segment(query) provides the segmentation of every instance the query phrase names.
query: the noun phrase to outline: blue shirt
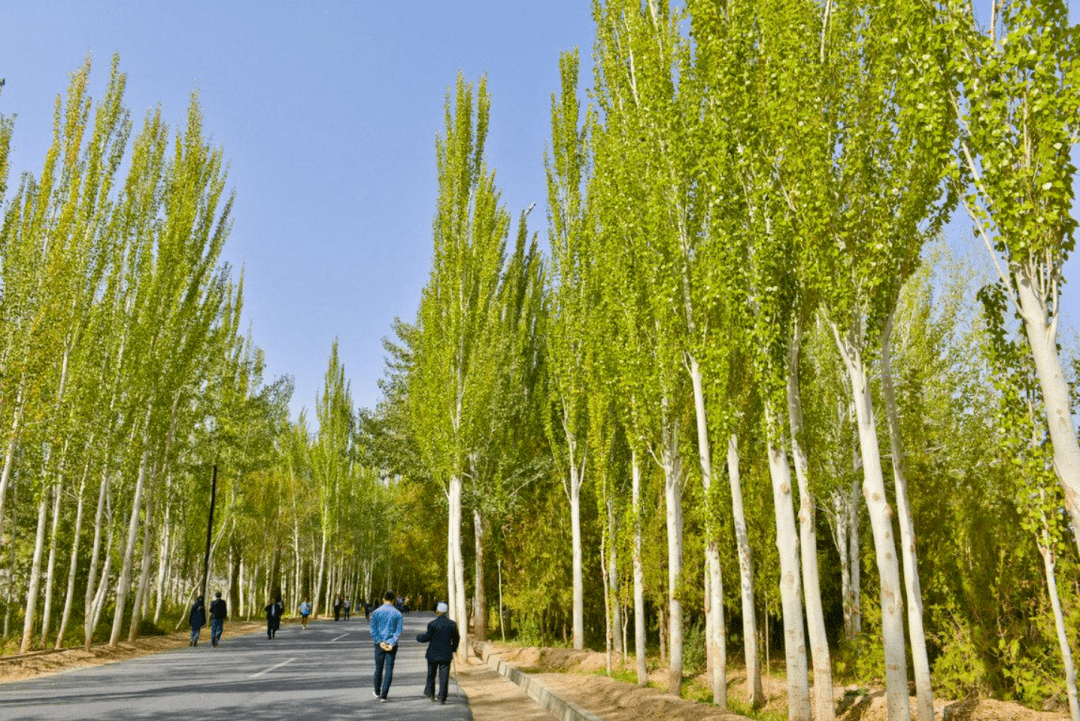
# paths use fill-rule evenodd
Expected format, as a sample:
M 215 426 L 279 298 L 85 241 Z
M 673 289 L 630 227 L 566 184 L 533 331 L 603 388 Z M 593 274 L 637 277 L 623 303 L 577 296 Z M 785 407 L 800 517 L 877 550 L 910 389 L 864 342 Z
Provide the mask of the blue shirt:
M 403 624 L 402 615 L 393 605 L 384 603 L 372 613 L 370 621 L 370 631 L 373 642 L 377 644 L 387 642 L 394 646 L 398 645 L 398 639 L 403 630 Z

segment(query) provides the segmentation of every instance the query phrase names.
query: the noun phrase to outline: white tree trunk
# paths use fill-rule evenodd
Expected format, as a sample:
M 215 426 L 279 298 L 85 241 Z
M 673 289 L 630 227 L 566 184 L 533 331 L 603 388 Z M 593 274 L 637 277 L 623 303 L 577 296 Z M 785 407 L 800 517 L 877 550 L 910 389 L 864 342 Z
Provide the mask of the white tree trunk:
M 78 494 L 76 515 L 70 559 L 65 602 L 55 645 L 57 649 L 62 648 L 73 605 L 79 551 L 84 508 L 86 479 L 85 471 Z
M 668 555 L 668 594 L 670 647 L 669 674 L 669 693 L 681 697 L 683 664 L 683 632 L 681 600 L 678 594 L 678 586 L 682 570 L 683 524 L 682 495 L 683 472 L 677 442 L 678 435 L 677 422 L 668 423 L 664 431 L 665 435 L 662 462 L 665 478 L 665 496 Z
M 454 596 L 449 600 L 457 621 L 460 638 L 458 653 L 458 658 L 464 662 L 469 659 L 468 632 L 468 615 L 464 576 L 465 572 L 462 551 L 462 480 L 460 476 L 453 476 L 450 481 L 450 527 L 452 562 L 450 570 L 453 574 Z
M 156 584 L 156 600 L 154 618 L 155 625 L 159 624 L 164 602 L 171 563 L 171 505 L 169 501 L 171 497 L 171 474 L 167 474 L 165 483 L 166 495 L 162 525 L 162 531 L 163 535 L 159 560 Z
M 788 716 L 791 721 L 810 721 L 811 709 L 804 628 L 798 533 L 793 503 L 790 471 L 782 440 L 775 438 L 769 440 L 767 449 L 770 477 L 773 491 L 776 538 L 781 575 L 780 584 L 784 637 L 789 712 Z M 773 409 L 765 407 L 765 419 L 770 435 L 781 433 Z
M 569 488 L 571 519 L 572 561 L 572 641 L 574 650 L 584 649 L 584 602 L 583 579 L 583 556 L 581 534 L 580 507 L 580 488 L 583 480 L 577 466 L 573 450 L 570 452 L 570 475 Z
M 323 591 L 323 577 L 325 570 L 326 552 L 328 541 L 328 512 L 324 510 L 322 516 L 320 553 L 317 566 L 316 577 L 316 583 L 312 602 L 311 619 L 317 619 L 320 601 L 320 597 Z
M 632 454 L 632 501 L 634 505 L 634 519 L 635 520 L 633 554 L 634 615 L 635 631 L 635 652 L 637 664 L 637 682 L 640 687 L 648 687 L 648 672 L 646 654 L 647 646 L 644 589 L 642 511 L 641 506 L 641 470 L 636 449 Z
M 106 502 L 108 483 L 108 477 L 107 472 L 102 474 L 102 478 L 99 488 L 99 497 L 95 515 L 94 536 L 85 595 L 84 612 L 84 647 L 89 650 L 91 643 L 93 630 L 96 623 L 93 612 L 93 601 L 96 595 L 97 587 L 97 568 L 100 557 L 102 522 Z
M 878 444 L 876 423 L 868 379 L 860 350 L 842 339 L 834 324 L 833 332 L 849 378 L 855 407 L 864 478 L 863 495 L 868 508 L 874 540 L 876 561 L 879 572 L 888 718 L 892 721 L 907 721 L 910 717 L 908 697 L 903 604 L 899 568 L 892 528 L 892 511 L 887 501 Z
M 901 552 L 907 608 L 908 629 L 915 677 L 919 721 L 933 721 L 934 717 L 930 668 L 926 646 L 913 517 L 907 499 L 906 482 L 899 422 L 899 412 L 895 396 L 891 366 L 891 355 L 890 342 L 892 319 L 891 314 L 882 335 L 881 348 L 881 376 L 890 444 L 901 544 Z
M 484 531 L 483 518 L 479 509 L 474 509 L 475 572 L 474 577 L 474 635 L 478 641 L 487 641 L 488 637 L 487 620 L 487 604 L 484 580 Z
M 699 456 L 706 510 L 705 519 L 705 544 L 704 548 L 706 573 L 704 593 L 704 602 L 706 621 L 706 641 L 707 673 L 712 692 L 713 703 L 722 707 L 727 707 L 726 650 L 726 632 L 723 611 L 723 591 L 718 542 L 712 516 L 712 505 L 710 498 L 712 474 L 711 447 L 709 437 L 701 369 L 696 357 L 689 356 L 689 369 L 693 387 Z
M 110 637 L 109 646 L 116 647 L 120 639 L 125 608 L 130 589 L 135 547 L 137 542 L 138 523 L 145 483 L 149 453 L 149 444 L 147 443 L 142 455 L 132 506 L 122 564 L 121 571 L 117 584 L 114 618 Z
M 618 539 L 619 527 L 618 518 L 615 512 L 614 499 L 609 495 L 606 504 L 610 532 L 607 555 L 608 575 L 608 586 L 611 604 L 611 626 L 613 649 L 616 653 L 625 654 L 620 631 L 622 624 L 621 604 L 619 598 L 618 559 Z
M 61 502 L 61 491 L 58 478 L 58 483 L 54 488 L 54 496 L 51 525 L 50 529 L 49 554 L 47 563 L 45 597 L 44 602 L 42 622 L 41 640 L 43 648 L 48 648 L 48 640 L 52 617 L 52 600 L 55 577 L 57 550 L 57 539 Z
M 799 512 L 798 516 L 802 575 L 808 637 L 810 644 L 814 678 L 814 718 L 818 721 L 831 721 L 835 719 L 830 655 L 821 596 L 817 551 L 816 520 L 814 501 L 810 488 L 808 458 L 801 441 L 803 434 L 803 419 L 798 372 L 798 357 L 802 335 L 801 326 L 796 329 L 794 340 L 790 346 L 787 379 L 787 397 L 793 459 L 799 491 Z
M 146 492 L 145 515 L 143 522 L 143 543 L 138 586 L 136 592 L 129 632 L 128 641 L 133 643 L 138 636 L 138 628 L 147 608 L 147 602 L 150 588 L 149 581 L 150 575 L 153 522 L 153 485 L 149 484 Z
M 41 574 L 41 563 L 43 551 L 48 507 L 48 495 L 43 493 L 39 503 L 35 543 L 25 610 L 23 634 L 20 649 L 21 654 L 30 651 L 36 615 L 36 603 Z
M 1073 422 L 1069 391 L 1064 375 L 1057 347 L 1057 317 L 1050 318 L 1046 306 L 1033 286 L 1032 274 L 1026 266 L 1021 266 L 1016 272 L 1016 289 L 1021 312 L 1043 398 L 1054 455 L 1054 468 L 1063 488 L 1067 507 L 1071 518 L 1075 543 L 1080 551 L 1080 445 Z
M 15 403 L 16 407 L 12 422 L 9 441 L 5 450 L 3 468 L 0 472 L 0 535 L 3 531 L 3 524 L 6 518 L 3 510 L 10 481 L 23 413 L 22 390 L 20 386 Z
M 743 624 L 744 654 L 746 663 L 748 704 L 754 709 L 762 707 L 765 703 L 761 674 L 761 668 L 757 637 L 756 609 L 754 595 L 751 549 L 749 544 L 741 486 L 740 458 L 737 434 L 730 434 L 727 450 L 727 464 L 730 490 L 732 499 L 733 518 L 740 572 L 740 589 Z
M 1055 624 L 1065 672 L 1066 686 L 1072 721 L 1080 721 L 1080 704 L 1078 700 L 1076 678 L 1072 655 L 1056 582 L 1055 572 L 1056 560 L 1052 551 L 1049 546 L 1050 539 L 1044 528 L 1042 542 L 1039 543 L 1039 549 L 1044 561 L 1044 569 L 1048 587 L 1048 592 L 1051 602 L 1055 620 Z
M 851 491 L 849 534 L 849 550 L 851 583 L 850 588 L 850 602 L 852 638 L 861 633 L 862 629 L 861 600 L 861 549 L 859 499 L 860 495 L 858 480 L 852 482 Z

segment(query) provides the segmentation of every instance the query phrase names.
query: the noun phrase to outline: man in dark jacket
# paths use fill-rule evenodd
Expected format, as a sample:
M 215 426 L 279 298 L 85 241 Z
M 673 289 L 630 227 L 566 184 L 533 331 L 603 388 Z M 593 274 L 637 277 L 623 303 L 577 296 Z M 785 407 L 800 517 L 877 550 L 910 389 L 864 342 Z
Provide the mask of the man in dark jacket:
M 227 617 L 227 610 L 225 601 L 221 597 L 221 591 L 215 593 L 215 599 L 211 603 L 210 607 L 212 644 L 215 648 L 218 644 L 223 631 L 224 622 Z
M 417 636 L 417 642 L 429 644 L 426 654 L 428 670 L 424 695 L 433 702 L 437 700 L 445 705 L 447 696 L 450 664 L 460 642 L 460 635 L 456 623 L 447 617 L 448 605 L 444 602 L 439 602 L 436 607 L 436 618 L 429 624 L 425 633 Z M 439 676 L 440 693 L 437 698 L 435 692 L 435 681 L 436 671 Z
M 206 623 L 206 615 L 203 597 L 198 596 L 189 613 L 189 623 L 191 627 L 191 636 L 189 646 L 197 646 L 201 629 Z

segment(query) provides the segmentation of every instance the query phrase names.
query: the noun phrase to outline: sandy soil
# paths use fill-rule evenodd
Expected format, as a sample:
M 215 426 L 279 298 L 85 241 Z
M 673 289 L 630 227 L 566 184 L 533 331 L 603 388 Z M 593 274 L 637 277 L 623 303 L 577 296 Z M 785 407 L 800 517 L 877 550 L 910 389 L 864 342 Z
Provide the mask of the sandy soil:
M 629 721 L 636 719 L 664 718 L 679 721 L 733 721 L 747 717 L 721 711 L 712 705 L 671 697 L 663 689 L 667 688 L 666 669 L 653 670 L 650 675 L 650 688 L 643 688 L 606 677 L 606 655 L 598 652 L 559 649 L 519 648 L 493 644 L 494 651 L 510 664 L 537 675 L 538 679 L 559 696 L 609 721 Z M 1067 706 L 1054 711 L 1036 711 L 1014 703 L 972 698 L 961 701 L 935 699 L 936 717 L 948 721 L 1069 721 Z M 873 689 L 861 696 L 856 690 L 836 687 L 834 691 L 838 712 L 837 721 L 887 721 L 886 702 L 883 690 Z M 786 717 L 787 705 L 785 680 L 777 676 L 764 676 L 763 683 L 766 699 L 765 711 Z M 730 668 L 728 675 L 729 697 L 733 705 L 747 705 L 746 676 L 742 669 Z M 614 670 L 635 673 L 634 667 L 615 664 Z M 917 718 L 915 699 L 911 698 L 912 719 Z M 490 721 L 478 715 L 476 721 Z M 704 685 L 705 679 L 699 677 L 698 682 Z
M 651 672 L 649 689 L 604 676 L 607 658 L 604 653 L 547 648 L 521 648 L 492 644 L 496 652 L 509 663 L 535 675 L 557 695 L 609 721 L 662 718 L 677 721 L 741 721 L 744 717 L 704 703 L 671 697 L 666 692 L 666 672 L 662 669 Z M 0 683 L 22 680 L 88 666 L 102 665 L 186 646 L 189 634 L 185 631 L 162 636 L 141 638 L 133 643 L 121 642 L 118 647 L 95 646 L 89 651 L 76 649 L 50 654 L 0 658 Z M 547 721 L 556 717 L 542 710 L 515 685 L 475 658 L 469 664 L 456 666 L 456 679 L 470 701 L 475 721 Z M 935 700 L 936 717 L 952 721 L 1068 721 L 1067 707 L 1053 711 L 1036 711 L 1016 704 L 984 699 L 969 699 L 961 701 Z M 833 691 L 839 708 L 838 721 L 887 721 L 884 693 L 876 689 L 863 696 L 847 692 L 839 686 Z M 786 715 L 786 689 L 782 678 L 766 676 L 763 680 L 767 702 L 764 710 Z M 729 693 L 733 704 L 746 704 L 745 674 L 736 668 L 729 671 Z M 263 622 L 229 623 L 225 633 L 238 635 L 263 630 Z M 912 718 L 916 716 L 912 698 Z

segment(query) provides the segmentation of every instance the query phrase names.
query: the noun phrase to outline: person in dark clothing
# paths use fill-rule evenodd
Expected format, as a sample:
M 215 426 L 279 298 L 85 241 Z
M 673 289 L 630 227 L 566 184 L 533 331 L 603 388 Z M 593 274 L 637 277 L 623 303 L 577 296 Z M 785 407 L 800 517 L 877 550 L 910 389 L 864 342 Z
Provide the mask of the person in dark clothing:
M 197 646 L 201 629 L 206 623 L 206 610 L 204 605 L 203 596 L 198 596 L 189 613 L 189 623 L 191 627 L 191 636 L 189 646 Z
M 267 631 L 268 639 L 274 639 L 276 632 L 280 627 L 280 620 L 283 607 L 278 598 L 270 602 L 265 608 L 267 624 Z
M 450 664 L 459 645 L 460 637 L 457 624 L 446 616 L 449 606 L 444 602 L 439 602 L 436 607 L 436 618 L 429 624 L 425 633 L 417 636 L 417 642 L 429 644 L 426 654 L 428 670 L 424 696 L 433 702 L 438 701 L 445 704 L 447 696 Z M 436 698 L 435 685 L 436 672 L 438 673 L 440 691 Z
M 333 603 L 334 619 L 336 623 L 340 618 L 343 607 L 343 601 L 340 595 L 337 595 Z
M 221 591 L 215 593 L 215 599 L 211 603 L 210 607 L 212 642 L 213 647 L 218 646 L 223 630 L 224 622 L 227 616 L 227 610 L 225 601 L 221 597 Z

